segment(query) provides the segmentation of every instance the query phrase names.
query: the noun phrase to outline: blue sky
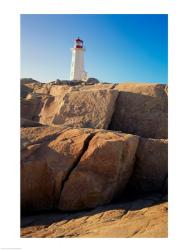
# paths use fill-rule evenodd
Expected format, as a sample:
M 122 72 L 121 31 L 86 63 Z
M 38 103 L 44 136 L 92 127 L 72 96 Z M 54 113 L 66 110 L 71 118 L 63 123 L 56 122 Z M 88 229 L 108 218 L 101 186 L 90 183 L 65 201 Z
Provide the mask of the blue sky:
M 44 15 L 31 15 L 25 14 L 21 16 L 21 77 L 31 77 L 37 80 L 45 82 L 57 79 L 69 79 L 71 59 L 71 53 L 70 49 L 73 45 L 74 39 L 78 36 L 83 39 L 86 47 L 85 58 L 85 69 L 88 73 L 89 77 L 97 77 L 100 81 L 111 82 L 151 82 L 168 83 L 168 19 L 167 15 L 103 15 L 71 15 L 67 14 L 63 15 L 54 15 L 50 14 Z

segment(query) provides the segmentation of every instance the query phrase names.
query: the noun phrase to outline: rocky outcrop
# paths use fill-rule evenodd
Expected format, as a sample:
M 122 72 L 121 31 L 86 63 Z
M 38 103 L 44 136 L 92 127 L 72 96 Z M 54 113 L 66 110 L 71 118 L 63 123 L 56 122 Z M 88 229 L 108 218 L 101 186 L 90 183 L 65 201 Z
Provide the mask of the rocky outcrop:
M 45 102 L 47 101 L 48 97 L 44 95 L 36 94 L 30 93 L 32 94 L 28 94 L 26 98 L 22 98 L 21 101 L 21 118 L 26 118 L 24 119 L 32 120 L 38 122 L 40 121 L 40 113 Z
M 163 197 L 167 198 L 167 176 L 168 172 L 167 163 L 167 96 L 168 90 L 167 86 L 159 84 L 110 84 L 63 81 L 58 81 L 46 84 L 26 81 L 22 82 L 21 115 L 21 198 L 22 212 L 50 210 L 56 209 L 61 210 L 59 224 L 53 221 L 51 225 L 42 227 L 34 227 L 22 230 L 22 237 L 45 237 L 167 237 L 167 210 L 164 204 L 153 206 L 150 202 L 151 198 L 142 201 L 138 197 L 159 192 L 159 199 L 153 199 L 156 203 L 163 202 Z M 97 207 L 112 203 L 106 207 L 101 207 L 102 211 Z M 93 209 L 89 212 L 82 212 L 86 209 Z M 73 214 L 66 215 L 66 211 Z M 132 202 L 132 198 L 137 200 Z
M 86 90 L 100 90 L 109 89 L 113 89 L 115 86 L 115 84 L 107 83 L 103 84 L 101 83 L 97 83 L 99 84 L 89 85 L 83 85 L 75 87 L 73 89 L 81 91 Z
M 161 201 L 159 195 L 151 195 L 151 196 L 140 198 L 133 201 L 118 203 L 96 208 L 88 212 L 85 211 L 77 213 L 68 214 L 51 212 L 49 213 L 26 216 L 22 217 L 21 237 L 30 237 L 39 238 L 43 237 L 58 238 L 73 238 L 77 237 L 84 238 L 151 238 L 163 238 L 167 237 L 167 220 L 168 206 L 166 202 L 155 205 Z
M 97 128 L 107 129 L 108 126 L 111 120 L 118 92 L 110 90 L 104 89 L 106 90 L 101 90 L 93 91 L 95 90 L 85 91 L 72 91 L 67 93 L 63 96 L 59 96 L 55 98 L 50 96 L 46 101 L 40 114 L 40 120 L 38 121 L 44 124 L 49 124 L 62 125 L 72 127 Z
M 39 122 L 43 124 L 52 125 L 54 125 L 54 121 L 53 123 L 54 118 L 59 112 L 60 109 L 63 104 L 63 96 L 66 94 L 64 93 L 63 92 L 62 96 L 48 96 L 44 101 L 42 107 L 38 116 L 39 118 Z
M 136 155 L 136 161 L 134 169 L 133 174 L 129 183 L 129 191 L 136 193 L 145 193 L 162 192 L 167 193 L 167 182 L 165 185 L 165 181 L 167 181 L 168 169 L 168 141 L 165 139 L 151 139 L 141 138 L 139 144 Z
M 91 86 L 74 86 L 49 84 L 45 86 L 36 82 L 25 84 L 34 91 L 22 99 L 22 126 L 25 127 L 22 131 L 22 204 L 24 209 L 46 209 L 58 206 L 61 210 L 77 210 L 87 208 L 92 208 L 101 204 L 107 203 L 124 191 L 128 182 L 127 190 L 138 192 L 150 192 L 161 191 L 167 178 L 167 141 L 163 139 L 141 139 L 136 153 L 139 138 L 135 135 L 127 135 L 113 131 L 102 131 L 94 129 L 107 129 L 110 123 L 110 128 L 114 130 L 131 131 L 135 134 L 155 137 L 159 137 L 158 128 L 155 133 L 155 127 L 147 125 L 153 123 L 158 115 L 157 123 L 161 121 L 160 132 L 168 126 L 162 126 L 162 116 L 166 119 L 167 105 L 165 86 L 157 84 L 125 84 L 121 85 L 99 84 Z M 135 154 L 137 159 L 134 165 Z M 77 129 L 86 127 L 89 129 Z
M 22 147 L 21 186 L 22 209 L 35 210 L 48 209 L 58 207 L 63 210 L 75 210 L 88 208 L 103 204 L 108 203 L 118 194 L 124 189 L 132 173 L 137 145 L 139 138 L 136 136 L 97 130 L 85 129 L 67 129 L 44 127 L 38 127 L 34 128 L 22 128 Z
M 49 94 L 52 96 L 59 96 L 63 97 L 67 92 L 71 91 L 71 88 L 69 86 L 65 85 L 61 86 L 63 85 L 51 85 L 51 87 L 49 89 Z
M 58 128 L 52 129 L 48 127 L 42 127 L 40 128 L 27 128 L 23 129 L 23 135 L 22 140 L 24 145 L 22 153 L 21 180 L 21 188 L 22 210 L 37 210 L 53 208 L 57 206 L 60 195 L 62 183 L 66 178 L 76 162 L 81 155 L 84 147 L 84 145 L 90 136 L 90 130 L 64 129 L 60 129 Z
M 73 127 L 84 127 L 109 129 L 138 135 L 147 138 L 154 138 L 158 139 L 167 138 L 167 86 L 160 84 L 101 84 L 101 83 L 90 85 L 81 84 L 73 85 L 63 83 L 56 84 L 54 83 L 44 84 L 33 82 L 35 83 L 26 83 L 24 86 L 29 89 L 28 93 L 25 98 L 22 99 L 21 109 L 23 118 L 29 119 L 48 125 L 65 125 Z
M 21 78 L 20 82 L 21 82 L 22 85 L 30 83 L 40 83 L 40 82 L 32 78 Z
M 30 88 L 26 85 L 28 84 L 22 84 L 21 87 L 21 98 L 26 98 L 27 95 L 31 93 L 32 93 L 33 89 Z
M 109 129 L 114 130 L 119 130 L 128 133 L 136 134 L 148 138 L 167 138 L 167 96 L 165 90 L 165 85 L 159 84 L 119 84 L 113 88 L 119 91 L 119 95 L 116 103 L 115 110 Z
M 24 98 L 28 95 L 26 94 L 36 93 L 47 94 L 48 92 L 47 90 L 49 86 L 50 85 L 46 83 L 42 83 L 35 80 L 31 78 L 25 78 L 21 79 L 21 97 Z
M 139 138 L 133 135 L 118 134 L 116 133 L 103 131 L 101 132 L 97 132 L 90 142 L 87 149 L 68 179 L 65 183 L 62 191 L 59 206 L 59 208 L 66 211 L 79 210 L 87 208 L 93 208 L 99 205 L 111 202 L 113 198 L 121 192 L 125 187 L 132 173 L 137 145 Z
M 66 211 L 79 210 L 87 208 L 93 208 L 99 205 L 111 202 L 115 198 L 120 197 L 124 191 L 131 193 L 161 192 L 165 189 L 168 169 L 167 168 L 167 140 L 151 139 L 140 138 L 140 143 L 138 136 L 102 130 L 64 128 L 43 126 L 37 127 L 23 128 L 21 144 L 22 152 L 21 156 L 22 162 L 21 174 L 22 208 L 28 210 L 35 210 L 48 209 L 56 207 Z
M 49 139 L 54 137 L 54 135 L 58 134 L 64 129 L 56 127 L 42 126 L 43 127 L 29 128 L 21 128 L 21 148 L 24 149 L 29 145 L 40 143 L 43 141 L 47 141 Z

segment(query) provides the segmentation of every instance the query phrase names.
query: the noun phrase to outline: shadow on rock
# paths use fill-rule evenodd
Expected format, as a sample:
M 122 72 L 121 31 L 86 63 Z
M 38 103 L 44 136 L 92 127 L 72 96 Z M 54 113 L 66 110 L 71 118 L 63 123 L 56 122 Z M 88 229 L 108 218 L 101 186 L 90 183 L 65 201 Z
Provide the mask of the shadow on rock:
M 124 214 L 125 214 L 129 211 L 133 211 L 140 210 L 144 208 L 146 208 L 159 204 L 166 201 L 167 200 L 163 199 L 163 195 L 159 193 L 155 193 L 155 194 L 145 196 L 141 196 L 137 197 L 135 196 L 130 199 L 121 201 L 120 200 L 116 201 L 111 204 L 103 206 L 98 207 L 94 209 L 89 210 L 85 210 L 80 212 L 62 213 L 62 212 L 58 210 L 54 210 L 50 212 L 45 211 L 41 212 L 43 211 L 38 212 L 25 214 L 21 216 L 21 227 L 36 226 L 49 226 L 49 225 L 63 220 L 68 221 L 75 219 L 81 218 L 82 217 L 95 215 L 109 211 L 118 210 L 124 210 Z

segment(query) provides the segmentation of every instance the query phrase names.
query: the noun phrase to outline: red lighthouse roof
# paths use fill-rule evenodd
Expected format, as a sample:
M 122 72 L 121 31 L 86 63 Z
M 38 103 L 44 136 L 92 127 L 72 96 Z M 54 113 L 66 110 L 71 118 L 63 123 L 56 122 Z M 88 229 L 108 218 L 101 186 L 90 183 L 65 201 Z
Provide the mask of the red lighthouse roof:
M 78 37 L 79 38 L 75 39 L 75 48 L 83 48 L 83 40 L 82 40 Z
M 79 37 L 74 41 L 78 42 L 82 42 L 84 41 L 79 38 Z

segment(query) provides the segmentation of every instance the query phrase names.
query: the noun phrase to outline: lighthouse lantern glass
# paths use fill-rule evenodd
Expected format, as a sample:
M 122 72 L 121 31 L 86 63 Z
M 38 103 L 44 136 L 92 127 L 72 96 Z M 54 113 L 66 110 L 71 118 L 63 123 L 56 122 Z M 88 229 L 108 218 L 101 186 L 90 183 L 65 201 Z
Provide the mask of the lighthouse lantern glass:
M 79 40 L 76 40 L 75 44 L 77 48 L 82 48 L 83 46 L 83 41 Z

